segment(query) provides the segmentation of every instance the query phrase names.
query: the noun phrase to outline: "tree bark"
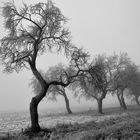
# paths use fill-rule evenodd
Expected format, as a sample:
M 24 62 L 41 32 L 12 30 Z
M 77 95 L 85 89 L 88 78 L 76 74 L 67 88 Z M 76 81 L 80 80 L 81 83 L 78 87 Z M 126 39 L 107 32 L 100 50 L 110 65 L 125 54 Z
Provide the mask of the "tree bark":
M 102 99 L 98 99 L 97 101 L 98 105 L 98 113 L 103 114 L 102 107 Z
M 31 131 L 37 133 L 35 132 L 39 132 L 41 130 L 38 120 L 38 105 L 40 102 L 46 95 L 48 87 L 47 86 L 45 87 L 44 85 L 44 89 L 46 89 L 38 95 L 34 97 L 33 97 L 30 103 L 30 110 L 31 124 Z
M 121 99 L 119 94 L 117 94 L 117 96 L 120 106 L 121 109 L 123 106 Z
M 124 110 L 127 110 L 127 108 L 123 95 L 123 90 L 121 93 L 121 98 L 122 106 Z
M 31 123 L 31 130 L 34 132 L 39 132 L 40 131 L 40 127 L 38 121 L 38 113 L 37 109 L 38 107 L 38 103 L 37 103 L 35 98 L 33 97 L 30 104 L 30 109 Z
M 140 105 L 139 101 L 137 96 L 135 96 L 135 100 L 138 106 L 139 105 Z
M 72 112 L 70 108 L 69 99 L 68 99 L 66 94 L 64 94 L 65 101 L 66 105 L 66 107 L 68 114 L 72 114 Z

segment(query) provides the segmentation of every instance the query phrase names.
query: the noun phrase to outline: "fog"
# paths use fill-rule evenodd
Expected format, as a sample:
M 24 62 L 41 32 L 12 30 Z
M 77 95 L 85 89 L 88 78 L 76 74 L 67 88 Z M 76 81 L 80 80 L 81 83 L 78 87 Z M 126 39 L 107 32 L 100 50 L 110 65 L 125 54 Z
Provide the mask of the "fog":
M 73 43 L 79 47 L 81 46 L 90 52 L 91 56 L 95 56 L 98 54 L 106 53 L 107 54 L 113 54 L 114 50 L 116 53 L 123 52 L 127 52 L 129 57 L 138 65 L 140 65 L 140 54 L 139 56 L 140 50 L 140 4 L 140 0 L 97 0 L 75 0 L 53 0 L 54 3 L 60 8 L 62 12 L 69 20 L 67 24 L 70 30 L 73 37 L 72 39 Z M 3 67 L 1 64 L 0 69 L 0 111 L 11 111 L 28 110 L 30 101 L 34 94 L 30 86 L 29 87 L 30 80 L 33 76 L 30 70 L 24 70 L 17 74 L 16 72 L 9 74 L 3 73 Z M 67 60 L 63 54 L 55 54 L 47 53 L 37 59 L 37 68 L 46 71 L 50 66 L 54 66 L 60 62 L 66 64 Z M 80 102 L 77 102 L 78 98 L 74 99 L 72 93 L 68 90 L 68 95 L 70 99 L 70 104 L 73 109 L 77 107 L 88 109 L 92 108 L 96 109 L 97 106 L 96 101 L 87 101 L 83 98 Z M 48 101 L 46 97 L 39 106 L 40 109 L 44 109 L 55 108 L 65 109 L 64 102 L 63 98 L 59 97 L 57 102 Z M 106 107 L 113 106 L 119 106 L 117 98 L 109 96 L 103 102 Z M 0 37 L 1 38 L 6 34 L 3 25 L 4 21 L 0 13 L 0 28 L 1 32 Z M 42 1 L 40 0 L 36 0 L 32 1 L 24 0 L 25 3 L 29 4 L 34 3 Z M 14 0 L 17 6 L 20 7 L 22 4 L 23 0 Z M 0 0 L 1 7 L 6 0 Z M 47 1 L 46 0 L 42 0 L 43 3 Z

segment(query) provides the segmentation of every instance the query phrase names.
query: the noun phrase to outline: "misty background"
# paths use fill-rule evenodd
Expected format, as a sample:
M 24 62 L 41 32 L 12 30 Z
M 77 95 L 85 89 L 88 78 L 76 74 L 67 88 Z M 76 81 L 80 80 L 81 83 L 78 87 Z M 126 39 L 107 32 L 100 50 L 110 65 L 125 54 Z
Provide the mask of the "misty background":
M 73 43 L 78 47 L 82 47 L 88 51 L 93 57 L 99 54 L 105 53 L 110 55 L 114 52 L 118 53 L 123 52 L 127 52 L 129 57 L 137 64 L 135 65 L 140 65 L 140 9 L 140 0 L 97 0 L 75 0 L 53 0 L 54 4 L 59 7 L 63 15 L 69 19 L 67 25 L 71 31 Z M 31 71 L 26 69 L 17 74 L 16 72 L 11 74 L 7 74 L 3 73 L 3 67 L 4 66 L 0 65 L 0 111 L 13 111 L 28 110 L 30 101 L 34 94 L 29 86 L 30 81 L 33 75 Z M 49 66 L 54 66 L 60 62 L 66 64 L 67 64 L 67 60 L 63 54 L 55 54 L 47 53 L 37 59 L 37 67 L 42 70 L 46 72 Z M 79 107 L 87 109 L 92 108 L 92 109 L 97 107 L 96 101 L 87 101 L 83 99 L 79 102 L 76 101 L 79 99 L 74 99 L 72 93 L 68 92 L 68 96 L 70 100 L 70 105 L 72 110 L 73 110 Z M 39 108 L 42 109 L 59 108 L 60 112 L 64 109 L 65 111 L 65 105 L 63 98 L 59 97 L 57 102 L 48 101 L 46 97 L 39 105 Z M 102 103 L 107 107 L 111 106 L 111 107 L 119 105 L 116 97 L 108 96 Z M 31 4 L 39 2 L 46 2 L 46 0 L 14 0 L 15 4 L 20 8 L 23 2 L 27 4 Z M 3 18 L 0 13 L 0 38 L 4 37 L 6 32 L 3 26 L 4 22 Z M 6 0 L 0 0 L 0 6 L 2 7 L 3 3 L 8 1 Z

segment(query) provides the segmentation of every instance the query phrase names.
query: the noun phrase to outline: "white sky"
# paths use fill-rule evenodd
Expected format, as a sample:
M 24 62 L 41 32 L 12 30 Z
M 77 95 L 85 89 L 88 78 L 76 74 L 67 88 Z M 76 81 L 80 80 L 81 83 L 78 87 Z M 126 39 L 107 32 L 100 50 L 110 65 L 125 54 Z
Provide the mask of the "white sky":
M 80 47 L 82 46 L 89 51 L 92 56 L 97 54 L 102 53 L 112 54 L 114 51 L 118 53 L 121 52 L 127 52 L 128 54 L 136 64 L 140 65 L 140 30 L 140 0 L 53 0 L 57 6 L 61 9 L 62 13 L 69 19 L 68 26 L 72 34 L 73 38 L 73 43 Z M 23 109 L 27 110 L 29 107 L 29 103 L 33 94 L 31 89 L 28 85 L 32 76 L 32 72 L 25 70 L 17 75 L 16 73 L 10 74 L 3 74 L 2 71 L 3 67 L 0 66 L 1 71 L 0 72 L 0 111 L 7 110 L 18 110 Z M 46 54 L 39 59 L 38 64 L 38 68 L 46 71 L 49 66 L 57 64 L 59 62 L 64 62 L 64 56 L 61 55 L 59 56 L 52 54 Z M 46 0 L 14 0 L 18 6 L 22 5 L 22 1 L 28 4 L 40 2 L 46 2 Z M 55 103 L 49 102 L 44 98 L 44 102 L 41 103 L 40 108 L 48 107 L 49 106 L 56 107 Z M 4 36 L 5 31 L 2 26 L 3 22 L 1 15 L 0 16 L 0 32 L 1 30 L 0 39 Z M 75 100 L 71 98 L 70 102 L 73 106 L 78 105 Z M 63 102 L 61 97 L 56 106 L 62 106 L 64 102 Z M 2 6 L 2 3 L 7 1 L 5 0 L 0 0 L 0 6 Z M 92 107 L 95 104 L 87 104 Z M 106 102 L 107 105 L 110 101 L 109 99 Z M 117 102 L 117 101 L 112 100 L 112 103 Z M 80 104 L 84 105 L 85 101 Z

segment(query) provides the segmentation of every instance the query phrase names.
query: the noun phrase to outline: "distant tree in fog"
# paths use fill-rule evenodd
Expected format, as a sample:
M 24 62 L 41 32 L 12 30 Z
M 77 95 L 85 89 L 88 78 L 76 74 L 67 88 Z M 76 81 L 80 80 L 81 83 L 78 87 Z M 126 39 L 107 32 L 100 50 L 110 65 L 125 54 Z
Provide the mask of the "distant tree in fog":
M 70 114 L 72 114 L 72 112 L 70 108 L 69 101 L 69 100 L 66 93 L 65 88 L 72 82 L 68 82 L 70 83 L 65 87 L 60 85 L 51 85 L 48 90 L 47 93 L 47 98 L 51 100 L 55 100 L 55 101 L 57 100 L 57 96 L 59 95 L 63 97 L 64 97 L 67 111 Z M 47 81 L 51 81 L 55 80 L 60 81 L 60 79 L 65 79 L 65 81 L 67 77 L 68 79 L 68 70 L 66 71 L 64 67 L 64 65 L 60 64 L 59 65 L 52 67 L 51 66 L 45 74 L 43 74 L 44 79 Z M 30 83 L 32 86 L 35 94 L 38 94 L 40 90 L 40 85 L 38 81 L 34 78 L 32 78 L 32 82 Z
M 127 70 L 128 80 L 129 81 L 128 84 L 128 92 L 127 97 L 130 98 L 132 97 L 134 101 L 138 104 L 136 105 L 140 105 L 138 97 L 139 99 L 140 95 L 140 72 L 138 68 L 135 64 L 131 65 L 130 65 Z
M 82 96 L 86 97 L 86 99 L 95 99 L 97 101 L 98 105 L 98 111 L 99 113 L 103 113 L 102 108 L 102 104 L 103 100 L 106 96 L 107 94 L 110 90 L 110 84 L 112 80 L 112 69 L 113 57 L 108 57 L 105 55 L 99 55 L 93 59 L 92 64 L 91 62 L 88 66 L 88 70 L 87 68 L 86 73 L 82 74 L 84 75 L 80 77 L 80 79 L 79 86 L 77 83 L 77 87 L 82 89 Z
M 115 83 L 115 89 L 116 89 L 114 93 L 116 93 L 118 100 L 120 104 L 120 107 L 124 109 L 125 111 L 127 108 L 124 97 L 124 92 L 126 88 L 127 90 L 128 84 L 125 71 L 124 70 L 120 70 L 122 71 L 119 71 L 119 73 L 116 79 L 115 80 L 114 85 Z
M 128 90 L 128 88 L 130 84 L 130 82 L 133 76 L 130 73 L 130 68 L 133 64 L 131 60 L 126 53 L 122 53 L 118 56 L 117 57 L 117 58 L 114 64 L 115 68 L 116 66 L 116 71 L 115 69 L 113 76 L 114 74 L 114 79 L 111 86 L 112 86 L 113 91 L 114 90 L 113 94 L 114 92 L 117 96 L 118 100 L 120 104 L 120 107 L 124 109 L 125 111 L 127 108 L 124 97 L 124 92 L 127 88 Z

